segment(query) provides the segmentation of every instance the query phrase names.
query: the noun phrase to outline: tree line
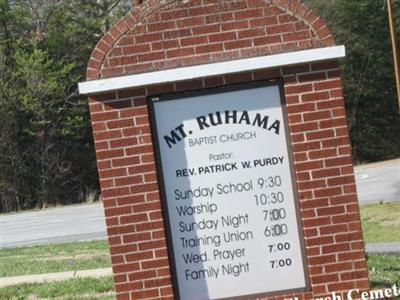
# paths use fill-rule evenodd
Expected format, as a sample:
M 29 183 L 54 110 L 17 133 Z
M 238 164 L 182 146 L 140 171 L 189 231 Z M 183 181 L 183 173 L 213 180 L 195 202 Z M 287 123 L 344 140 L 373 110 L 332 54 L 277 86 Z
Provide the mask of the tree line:
M 0 0 L 0 211 L 5 212 L 59 205 L 78 203 L 98 198 L 99 191 L 92 135 L 86 97 L 78 94 L 77 83 L 85 80 L 86 65 L 92 50 L 100 38 L 112 24 L 131 9 L 132 0 Z M 342 65 L 344 78 L 345 95 L 353 148 L 353 157 L 357 163 L 372 162 L 398 157 L 400 150 L 400 123 L 396 100 L 396 92 L 386 11 L 382 0 L 306 0 L 308 4 L 327 20 L 339 44 L 346 44 L 347 56 Z M 400 29 L 400 1 L 395 2 L 397 28 Z
M 86 65 L 92 50 L 102 35 L 109 29 L 112 24 L 130 9 L 131 1 L 100 0 L 0 0 L 0 175 L 0 210 L 4 212 L 32 208 L 41 208 L 58 204 L 80 203 L 89 197 L 97 198 L 99 191 L 92 138 L 86 97 L 78 95 L 77 83 L 85 80 Z

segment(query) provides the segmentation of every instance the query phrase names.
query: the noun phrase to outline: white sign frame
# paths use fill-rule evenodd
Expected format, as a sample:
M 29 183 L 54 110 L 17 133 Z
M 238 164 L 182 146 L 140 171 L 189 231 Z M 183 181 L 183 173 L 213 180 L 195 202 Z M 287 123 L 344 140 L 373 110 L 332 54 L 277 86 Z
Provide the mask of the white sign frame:
M 178 277 L 177 263 L 175 255 L 168 200 L 166 189 L 166 181 L 164 176 L 161 149 L 160 144 L 162 132 L 159 136 L 159 129 L 157 126 L 157 114 L 155 106 L 159 103 L 174 100 L 184 101 L 185 98 L 208 95 L 217 95 L 223 93 L 239 91 L 265 87 L 271 87 L 276 86 L 279 90 L 279 100 L 283 118 L 281 126 L 282 134 L 286 137 L 287 159 L 289 163 L 289 167 L 295 212 L 297 227 L 297 236 L 299 240 L 299 244 L 302 263 L 302 275 L 304 279 L 304 285 L 300 287 L 276 290 L 274 291 L 266 291 L 259 293 L 244 294 L 238 295 L 229 295 L 228 297 L 208 298 L 217 300 L 226 299 L 247 299 L 250 297 L 258 297 L 298 292 L 305 292 L 310 291 L 310 286 L 307 261 L 298 200 L 296 180 L 295 181 L 290 135 L 288 129 L 288 122 L 283 87 L 283 83 L 281 79 L 268 81 L 254 82 L 207 89 L 197 91 L 183 92 L 157 96 L 148 98 L 148 104 L 152 130 L 153 144 L 155 149 L 155 153 L 163 212 L 168 246 L 168 251 L 174 291 L 175 299 L 180 300 L 190 300 L 195 298 L 181 297 L 181 284 Z M 170 141 L 169 146 L 174 146 L 177 141 Z M 180 129 L 176 127 L 178 134 Z M 293 278 L 287 278 L 288 282 Z M 176 125 L 180 122 L 176 120 Z M 200 300 L 207 300 L 202 298 Z

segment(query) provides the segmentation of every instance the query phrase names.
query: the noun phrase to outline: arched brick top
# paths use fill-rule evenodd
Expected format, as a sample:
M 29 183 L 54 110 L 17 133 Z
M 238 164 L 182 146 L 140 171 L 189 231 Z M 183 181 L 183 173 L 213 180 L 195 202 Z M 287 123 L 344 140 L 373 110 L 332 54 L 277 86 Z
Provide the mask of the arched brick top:
M 162 0 L 148 0 L 139 7 L 135 7 L 130 13 L 118 21 L 102 38 L 93 51 L 87 67 L 87 80 L 91 80 L 199 64 L 272 54 L 335 45 L 335 40 L 325 22 L 300 0 Z

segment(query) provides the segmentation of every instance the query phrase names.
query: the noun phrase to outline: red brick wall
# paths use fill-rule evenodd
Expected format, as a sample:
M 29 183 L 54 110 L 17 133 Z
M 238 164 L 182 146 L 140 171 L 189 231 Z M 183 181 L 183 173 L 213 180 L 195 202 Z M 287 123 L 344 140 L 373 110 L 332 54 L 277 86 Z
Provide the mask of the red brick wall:
M 351 155 L 339 68 L 336 60 L 323 63 L 319 63 L 221 76 L 113 92 L 90 96 L 89 101 L 95 142 L 98 167 L 118 299 L 173 299 L 173 294 L 158 184 L 146 100 L 147 96 L 179 91 L 213 87 L 249 81 L 283 77 L 294 160 L 311 286 L 311 291 L 295 295 L 304 300 L 327 294 L 332 291 L 344 292 L 352 288 L 368 289 L 369 285 Z M 92 79 L 178 66 L 274 53 L 304 48 L 319 47 L 333 44 L 333 40 L 325 24 L 306 7 L 297 1 L 252 1 L 193 0 L 184 2 L 178 1 L 165 1 L 157 6 L 155 0 L 135 10 L 116 25 L 99 43 L 88 66 L 88 78 Z M 194 37 L 166 38 L 166 33 L 172 33 L 176 29 L 159 25 L 174 17 L 174 24 L 195 33 L 195 28 L 213 28 L 203 24 L 208 18 L 222 20 L 217 22 L 221 33 L 212 32 Z M 228 45 L 236 45 L 234 49 L 205 54 L 197 54 L 199 47 L 212 48 L 210 42 L 217 35 L 216 43 L 225 49 Z M 276 35 L 280 37 L 279 43 L 271 42 L 259 47 L 251 46 L 241 41 L 250 40 L 252 45 L 259 39 L 268 39 L 270 30 L 278 30 Z M 143 27 L 160 31 L 151 40 L 151 34 L 135 30 Z M 144 14 L 137 27 L 132 18 L 140 12 Z M 174 44 L 189 50 L 173 50 L 167 46 Z M 147 55 L 152 60 L 144 62 L 139 61 L 140 55 Z M 162 48 L 162 56 L 155 55 L 157 46 Z M 131 55 L 136 57 L 132 65 L 128 59 Z M 234 32 L 235 40 L 229 40 L 230 32 Z M 127 24 L 128 18 L 132 23 L 125 28 L 121 23 Z M 259 27 L 264 34 L 256 37 Z M 211 7 L 218 10 L 214 13 L 210 12 Z M 246 24 L 247 28 L 241 28 L 239 24 Z M 105 52 L 99 53 L 102 46 Z
M 87 79 L 92 79 L 145 72 L 184 66 L 278 53 L 333 45 L 334 41 L 330 31 L 323 20 L 305 5 L 298 0 L 199 0 L 181 1 L 173 0 L 161 1 L 149 0 L 122 19 L 99 41 L 88 64 Z

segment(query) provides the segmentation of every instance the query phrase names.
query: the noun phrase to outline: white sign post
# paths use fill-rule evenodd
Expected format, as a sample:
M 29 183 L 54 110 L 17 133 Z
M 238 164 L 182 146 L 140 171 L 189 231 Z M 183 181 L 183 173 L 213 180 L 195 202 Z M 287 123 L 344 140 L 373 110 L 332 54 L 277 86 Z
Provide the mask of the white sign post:
M 153 128 L 156 136 L 159 169 L 161 173 L 162 189 L 168 226 L 170 251 L 173 258 L 173 270 L 180 300 L 221 299 L 307 289 L 300 229 L 298 223 L 296 203 L 287 134 L 279 84 L 255 85 L 203 93 L 197 95 L 189 94 L 183 98 L 152 99 Z

